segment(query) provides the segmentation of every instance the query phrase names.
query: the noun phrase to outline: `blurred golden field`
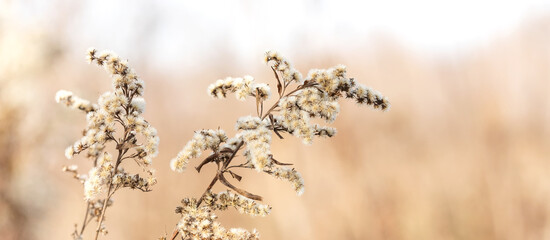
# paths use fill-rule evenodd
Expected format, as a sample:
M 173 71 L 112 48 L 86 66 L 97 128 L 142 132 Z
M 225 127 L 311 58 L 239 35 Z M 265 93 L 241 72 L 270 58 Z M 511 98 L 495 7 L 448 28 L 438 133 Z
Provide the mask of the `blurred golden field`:
M 274 142 L 272 151 L 278 160 L 294 163 L 305 179 L 306 191 L 301 197 L 296 196 L 287 183 L 253 172 L 245 174 L 241 186 L 264 197 L 265 202 L 273 206 L 271 215 L 264 218 L 240 215 L 235 211 L 220 213 L 220 221 L 227 227 L 257 228 L 264 240 L 288 239 L 550 239 L 550 16 L 528 18 L 508 33 L 496 36 L 482 44 L 446 54 L 430 54 L 411 47 L 407 43 L 383 34 L 373 34 L 358 44 L 320 50 L 310 47 L 281 51 L 305 75 L 310 68 L 326 68 L 339 64 L 347 65 L 349 76 L 380 91 L 391 100 L 392 108 L 384 113 L 343 101 L 340 116 L 333 125 L 339 130 L 335 138 L 317 140 L 309 147 L 290 136 Z M 60 170 L 63 166 L 76 163 L 82 167 L 91 166 L 82 156 L 68 161 L 63 150 L 77 139 L 85 125 L 84 115 L 54 103 L 56 90 L 67 89 L 89 100 L 96 100 L 100 93 L 110 90 L 111 80 L 102 69 L 86 64 L 83 57 L 86 50 L 63 32 L 63 19 L 55 19 L 58 28 L 46 29 L 24 26 L 7 14 L 0 20 L 0 235 L 2 239 L 69 239 L 75 223 L 80 224 L 85 208 L 81 185 Z M 270 69 L 261 62 L 263 52 L 257 52 L 245 64 L 235 61 L 231 43 L 223 42 L 201 58 L 195 67 L 174 67 L 169 71 L 152 67 L 147 47 L 136 47 L 135 52 L 116 52 L 126 58 L 146 83 L 145 96 L 147 103 L 145 118 L 160 131 L 160 155 L 153 162 L 159 182 L 150 193 L 126 190 L 119 192 L 106 220 L 109 233 L 104 239 L 153 239 L 170 234 L 178 220 L 174 210 L 182 198 L 200 195 L 210 181 L 214 169 L 210 167 L 200 174 L 190 168 L 182 175 L 169 170 L 169 162 L 192 136 L 194 130 L 221 127 L 232 135 L 237 117 L 256 113 L 254 102 L 212 99 L 206 93 L 207 85 L 220 78 L 250 74 L 273 87 L 275 83 Z M 195 56 L 176 56 L 184 62 Z M 97 44 L 109 47 L 107 42 Z

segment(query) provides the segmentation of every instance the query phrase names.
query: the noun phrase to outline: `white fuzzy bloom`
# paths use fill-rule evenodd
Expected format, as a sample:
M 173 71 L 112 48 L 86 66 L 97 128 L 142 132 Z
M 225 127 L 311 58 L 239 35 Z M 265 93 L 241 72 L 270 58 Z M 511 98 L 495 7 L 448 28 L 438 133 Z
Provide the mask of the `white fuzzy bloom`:
M 330 95 L 331 95 L 336 92 L 339 84 L 338 79 L 334 75 L 330 74 L 330 71 L 317 69 L 312 69 L 308 74 L 308 79 L 310 79 L 313 81 L 317 82 L 323 91 Z
M 146 138 L 144 149 L 147 154 L 148 158 L 156 157 L 158 154 L 158 148 L 160 139 L 157 135 L 157 133 L 156 129 L 150 126 L 149 126 L 145 128 L 144 129 L 142 133 Z M 151 161 L 147 162 L 146 160 L 146 164 L 149 165 Z
M 96 57 L 97 50 L 94 48 L 92 47 L 87 49 L 86 60 L 89 62 L 87 63 L 92 63 L 92 62 Z
M 193 139 L 188 142 L 175 158 L 171 160 L 170 165 L 173 171 L 183 172 L 187 166 L 190 159 L 199 157 L 204 150 L 209 149 L 216 151 L 221 143 L 227 141 L 227 136 L 223 130 L 202 130 L 194 134 Z
M 62 90 L 56 93 L 56 101 L 73 108 L 85 111 L 87 124 L 82 137 L 71 146 L 65 150 L 65 156 L 70 159 L 87 149 L 87 157 L 95 161 L 96 166 L 89 171 L 88 176 L 75 173 L 75 177 L 84 183 L 84 195 L 87 200 L 92 200 L 107 189 L 111 181 L 122 184 L 123 187 L 139 188 L 146 191 L 156 181 L 153 176 L 153 171 L 147 168 L 152 163 L 152 159 L 158 155 L 158 146 L 159 140 L 156 130 L 140 115 L 145 109 L 145 102 L 142 98 L 144 83 L 128 65 L 127 60 L 122 59 L 110 52 L 97 53 L 96 49 L 89 49 L 87 59 L 91 62 L 103 67 L 110 73 L 113 80 L 113 91 L 102 94 L 95 105 L 88 101 L 74 96 L 72 92 Z M 116 148 L 131 151 L 127 156 L 131 156 L 149 175 L 146 180 L 137 174 L 129 175 L 121 168 L 115 170 L 111 155 L 105 151 L 107 142 L 113 140 L 117 136 L 125 137 L 117 144 Z M 120 130 L 119 123 L 127 134 L 116 134 L 115 131 Z M 117 171 L 117 176 L 111 176 Z
M 247 97 L 259 95 L 261 100 L 265 100 L 269 98 L 270 94 L 270 89 L 268 85 L 263 83 L 254 83 L 254 78 L 248 75 L 241 78 L 233 78 L 229 77 L 222 80 L 223 79 L 217 80 L 214 84 L 209 85 L 208 90 L 208 94 L 215 98 L 224 98 L 230 93 L 235 93 L 235 95 L 238 100 L 244 101 Z
M 77 171 L 78 170 L 78 166 L 76 165 L 71 165 L 66 168 L 70 171 Z
M 212 209 L 206 206 L 198 208 L 192 204 L 185 206 L 181 209 L 182 217 L 177 226 L 178 231 L 184 239 L 196 239 L 233 240 L 259 240 L 259 234 L 254 230 L 251 232 L 238 228 L 225 229 L 220 223 L 216 221 L 217 217 L 212 211 Z
M 225 149 L 223 148 L 229 149 L 233 151 L 235 151 L 237 148 L 243 141 L 241 138 L 237 137 L 228 139 L 226 143 L 222 145 L 221 149 Z
M 89 172 L 89 176 L 86 180 L 84 184 L 84 191 L 85 199 L 88 200 L 93 200 L 102 190 L 103 179 L 100 178 L 99 173 L 99 169 L 97 168 L 92 168 Z
M 145 111 L 146 103 L 144 99 L 145 98 L 139 97 L 135 97 L 137 98 L 133 98 L 131 104 L 134 109 L 139 113 L 143 113 Z
M 146 180 L 147 181 L 147 185 L 148 184 L 151 186 L 156 184 L 157 182 L 156 178 L 152 176 L 148 176 Z
M 246 154 L 247 158 L 257 171 L 261 171 L 262 170 L 271 163 L 271 153 L 270 149 L 271 139 L 271 132 L 265 125 L 259 125 L 256 129 L 250 130 L 245 130 L 238 134 L 243 140 L 246 144 Z
M 95 111 L 98 107 L 95 105 L 90 103 L 90 101 L 82 99 L 72 94 L 74 93 L 65 90 L 61 90 L 56 93 L 56 95 L 55 99 L 57 103 L 61 103 L 72 109 L 78 109 L 87 112 Z
M 302 195 L 304 191 L 305 187 L 304 186 L 304 181 L 300 173 L 295 170 L 294 168 L 280 167 L 275 167 L 275 168 L 267 170 L 265 172 L 279 179 L 287 180 L 288 181 L 292 184 L 294 189 L 298 195 Z
M 101 110 L 105 111 L 107 117 L 108 115 L 112 116 L 119 115 L 124 112 L 124 106 L 128 106 L 128 98 L 123 95 L 115 94 L 117 93 L 106 92 L 99 98 L 98 102 L 101 109 Z
M 308 89 L 301 90 L 299 95 L 297 96 L 297 100 L 296 104 L 300 107 L 300 109 L 307 112 L 311 115 L 316 117 L 320 117 L 324 119 L 328 122 L 333 122 L 336 118 L 339 112 L 340 108 L 338 102 L 328 97 L 328 95 L 322 92 L 315 88 L 306 88 Z
M 354 89 L 351 90 L 351 92 L 354 97 L 358 103 L 363 104 L 369 105 L 376 109 L 389 110 L 390 106 L 389 100 L 380 93 L 377 91 L 363 85 L 359 84 L 357 84 Z
M 282 59 L 277 51 L 273 51 L 269 50 L 264 54 L 264 62 L 267 63 L 272 60 L 280 60 Z
M 345 65 L 342 65 L 340 64 L 330 69 L 329 70 L 333 76 L 335 76 L 337 78 L 344 78 L 348 80 L 348 81 L 350 80 L 345 77 L 347 70 Z
M 315 136 L 316 135 L 322 137 L 331 137 L 335 135 L 336 135 L 337 131 L 335 128 L 324 126 L 314 125 Z
M 113 87 L 116 89 L 121 89 L 125 88 L 128 90 L 127 94 L 135 94 L 138 96 L 142 96 L 144 87 L 145 87 L 144 82 L 140 79 L 138 77 L 134 70 L 129 67 L 127 61 L 120 58 L 115 54 L 108 51 L 104 51 L 98 55 L 96 49 L 89 49 L 87 57 L 88 61 L 97 63 L 99 66 L 103 66 L 107 72 L 113 76 Z
M 298 97 L 287 97 L 281 100 L 280 104 L 281 108 L 281 114 L 283 118 L 282 123 L 285 127 L 291 131 L 296 137 L 302 138 L 304 144 L 311 144 L 314 134 L 312 127 L 309 123 L 309 113 L 305 111 L 300 110 L 297 106 Z
M 241 228 L 231 228 L 222 239 L 241 240 L 255 240 L 259 239 L 259 233 L 254 228 L 252 232 L 250 232 Z
M 282 79 L 285 83 L 288 83 L 293 81 L 301 84 L 303 81 L 302 76 L 299 71 L 298 71 L 292 66 L 288 60 L 284 58 L 278 53 L 274 51 L 266 51 L 264 60 L 267 64 L 267 62 L 273 61 L 274 63 L 273 67 L 279 74 Z
M 254 78 L 252 76 L 248 75 L 247 75 L 243 77 L 242 82 L 243 80 L 243 85 L 252 85 L 254 82 Z
M 261 120 L 259 117 L 245 116 L 246 117 L 242 117 L 237 120 L 236 127 L 237 130 L 246 130 L 255 129 L 261 124 Z
M 268 99 L 269 98 L 271 94 L 270 89 L 268 85 L 264 83 L 257 83 L 259 84 L 254 84 L 252 87 L 252 94 L 256 96 L 257 95 L 258 95 L 260 99 L 264 101 Z
M 91 200 L 95 199 L 97 195 L 98 195 L 105 190 L 105 186 L 108 182 L 114 169 L 114 166 L 112 160 L 112 156 L 108 153 L 104 153 L 99 157 L 97 162 L 98 166 L 93 168 L 89 172 L 89 176 L 84 183 L 84 194 L 86 200 Z
M 119 173 L 114 176 L 113 175 L 112 184 L 117 185 L 121 184 L 123 183 L 124 175 L 125 174 Z
M 73 146 L 70 146 L 66 148 L 65 153 L 65 157 L 70 160 L 71 159 L 72 159 L 75 153 L 74 150 Z
M 264 217 L 270 214 L 272 208 L 269 205 L 261 204 L 253 200 L 232 192 L 228 190 L 229 191 L 222 192 L 217 195 L 217 208 L 221 209 L 225 209 L 229 207 L 233 207 L 242 214 L 245 213 L 254 216 L 260 216 Z
M 59 90 L 56 94 L 55 98 L 57 103 L 60 103 L 73 96 L 73 93 L 69 91 L 63 90 Z

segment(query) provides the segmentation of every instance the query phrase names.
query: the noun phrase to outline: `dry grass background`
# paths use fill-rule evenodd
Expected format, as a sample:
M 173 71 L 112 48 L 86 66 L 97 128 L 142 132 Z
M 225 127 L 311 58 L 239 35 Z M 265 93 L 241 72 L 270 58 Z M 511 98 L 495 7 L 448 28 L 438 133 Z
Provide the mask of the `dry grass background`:
M 392 109 L 385 114 L 344 102 L 340 117 L 334 124 L 340 130 L 334 139 L 315 141 L 312 146 L 305 146 L 291 137 L 274 143 L 273 151 L 279 161 L 294 162 L 305 178 L 307 192 L 298 198 L 287 183 L 252 173 L 245 175 L 242 186 L 261 195 L 273 206 L 272 215 L 265 218 L 253 218 L 230 211 L 221 215 L 221 222 L 232 227 L 258 228 L 264 240 L 277 239 L 550 239 L 550 18 L 538 18 L 526 22 L 509 34 L 499 36 L 483 45 L 453 53 L 438 55 L 426 54 L 385 36 L 374 36 L 358 48 L 309 52 L 305 50 L 283 53 L 304 73 L 311 68 L 329 67 L 339 63 L 347 65 L 351 76 L 383 93 L 391 99 Z M 62 87 L 90 100 L 110 88 L 110 79 L 104 72 L 65 51 L 63 41 L 31 31 L 22 31 L 2 25 L 0 39 L 0 234 L 3 239 L 68 239 L 74 223 L 80 221 L 84 213 L 81 186 L 59 170 L 62 166 L 76 161 L 81 166 L 86 164 L 82 157 L 69 161 L 63 157 L 64 148 L 75 140 L 84 126 L 84 116 L 54 104 L 54 93 Z M 223 101 L 210 99 L 205 92 L 208 84 L 222 77 L 250 74 L 273 85 L 272 73 L 261 61 L 261 51 L 257 55 L 257 64 L 244 66 L 232 61 L 230 52 L 222 52 L 216 59 L 202 63 L 202 67 L 168 72 L 148 68 L 148 59 L 129 59 L 131 64 L 146 82 L 145 98 L 147 102 L 146 118 L 160 131 L 160 154 L 153 165 L 158 171 L 158 184 L 152 193 L 121 190 L 108 214 L 109 239 L 155 239 L 165 233 L 170 234 L 178 218 L 173 212 L 182 197 L 199 195 L 209 183 L 213 168 L 199 175 L 192 170 L 180 175 L 170 171 L 168 163 L 197 129 L 221 127 L 232 133 L 235 120 L 240 116 L 254 113 L 254 102 Z

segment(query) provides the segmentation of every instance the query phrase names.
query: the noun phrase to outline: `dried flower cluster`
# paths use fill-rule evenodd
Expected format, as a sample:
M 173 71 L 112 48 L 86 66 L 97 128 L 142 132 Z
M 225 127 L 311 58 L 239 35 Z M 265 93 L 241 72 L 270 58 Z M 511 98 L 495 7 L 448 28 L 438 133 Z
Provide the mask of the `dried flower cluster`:
M 337 129 L 312 123 L 311 119 L 318 118 L 329 124 L 336 119 L 340 110 L 338 100 L 342 97 L 353 99 L 358 103 L 385 110 L 390 107 L 388 100 L 376 91 L 355 82 L 353 78 L 347 78 L 345 66 L 338 66 L 325 70 L 311 70 L 305 79 L 288 61 L 275 52 L 266 52 L 265 61 L 270 64 L 277 81 L 278 100 L 265 111 L 264 104 L 271 95 L 271 88 L 265 83 L 257 83 L 252 76 L 219 80 L 208 87 L 208 93 L 215 98 L 224 98 L 233 92 L 240 101 L 252 96 L 256 101 L 256 116 L 247 116 L 239 118 L 236 123 L 237 134 L 230 139 L 222 129 L 196 131 L 193 137 L 170 163 L 172 170 L 183 173 L 191 159 L 198 158 L 205 151 L 212 151 L 195 169 L 200 172 L 203 166 L 212 163 L 218 168 L 210 184 L 200 198 L 185 198 L 176 210 L 182 216 L 170 240 L 175 240 L 179 234 L 182 239 L 226 239 L 245 240 L 260 239 L 255 229 L 251 232 L 238 228 L 226 229 L 216 222 L 217 217 L 213 211 L 233 208 L 243 214 L 254 216 L 267 216 L 271 211 L 271 206 L 260 203 L 262 197 L 235 186 L 226 176 L 241 182 L 242 177 L 235 171 L 242 169 L 252 169 L 289 182 L 299 196 L 304 193 L 304 181 L 300 173 L 290 166 L 275 159 L 271 151 L 273 133 L 281 139 L 284 132 L 302 139 L 305 144 L 311 144 L 315 137 L 333 137 Z M 87 174 L 80 174 L 76 165 L 65 166 L 62 171 L 67 172 L 84 185 L 84 195 L 87 205 L 85 217 L 80 229 L 74 229 L 73 239 L 81 239 L 86 226 L 94 219 L 97 223 L 95 239 L 101 234 L 108 234 L 104 222 L 106 210 L 112 204 L 112 198 L 116 191 L 122 188 L 138 189 L 147 193 L 156 182 L 151 164 L 153 158 L 157 156 L 159 140 L 156 130 L 141 116 L 145 109 L 143 94 L 144 84 L 128 66 L 126 61 L 109 52 L 98 54 L 94 48 L 88 51 L 88 60 L 106 69 L 112 75 L 114 91 L 103 93 L 95 104 L 78 97 L 71 92 L 62 90 L 55 95 L 57 102 L 86 113 L 87 126 L 83 132 L 83 137 L 67 148 L 64 155 L 70 160 L 76 155 L 86 151 L 86 157 L 92 160 L 93 166 Z M 127 159 L 131 159 L 142 168 L 146 177 L 127 172 L 121 164 Z M 229 189 L 216 194 L 211 191 L 218 181 Z M 108 152 L 106 147 L 109 142 L 115 145 L 115 154 Z M 242 159 L 237 160 L 237 153 L 242 150 Z M 297 86 L 291 91 L 291 85 Z
M 353 99 L 358 103 L 370 106 L 376 109 L 387 110 L 390 106 L 389 101 L 377 91 L 357 83 L 353 78 L 346 77 L 346 68 L 341 65 L 325 70 L 311 70 L 305 79 L 288 61 L 275 52 L 270 51 L 265 54 L 265 63 L 272 63 L 271 67 L 277 81 L 278 100 L 264 113 L 264 102 L 270 98 L 271 90 L 267 84 L 258 83 L 250 76 L 239 78 L 227 78 L 216 82 L 208 87 L 208 93 L 215 98 L 224 98 L 231 93 L 235 93 L 238 100 L 245 100 L 247 96 L 255 98 L 257 116 L 247 116 L 238 119 L 236 125 L 238 132 L 234 138 L 228 138 L 223 130 L 203 130 L 196 132 L 193 138 L 171 162 L 171 169 L 182 173 L 189 163 L 190 159 L 197 158 L 207 149 L 213 152 L 195 168 L 199 172 L 204 165 L 215 162 L 218 171 L 202 196 L 197 200 L 183 199 L 184 207 L 180 207 L 176 210 L 182 217 L 171 239 L 175 239 L 179 233 L 185 239 L 217 239 L 215 232 L 221 227 L 213 221 L 215 217 L 213 210 L 225 210 L 231 206 L 240 212 L 258 216 L 266 216 L 272 210 L 269 206 L 258 203 L 263 198 L 233 185 L 225 176 L 228 175 L 239 181 L 243 178 L 234 171 L 241 168 L 253 169 L 290 182 L 299 196 L 304 192 L 304 182 L 299 172 L 274 158 L 270 148 L 273 133 L 282 139 L 281 133 L 288 133 L 302 139 L 305 144 L 311 144 L 315 137 L 333 137 L 336 133 L 336 129 L 311 123 L 311 118 L 317 118 L 329 123 L 335 120 L 340 110 L 338 100 L 342 97 Z M 212 194 L 211 189 L 218 181 L 236 193 L 228 191 L 217 194 Z M 244 159 L 239 163 L 232 163 L 236 155 L 242 148 Z M 243 235 L 232 239 L 249 239 L 249 235 Z M 292 84 L 298 85 L 290 91 Z
M 220 98 L 225 97 L 229 93 L 235 93 L 237 99 L 242 101 L 246 100 L 247 96 L 257 97 L 263 100 L 269 99 L 270 93 L 270 88 L 264 83 L 255 83 L 253 77 L 249 76 L 246 76 L 242 78 L 233 78 L 229 77 L 223 80 L 218 80 L 213 84 L 209 86 L 208 91 L 213 96 Z
M 113 79 L 114 92 L 107 92 L 100 96 L 96 104 L 78 97 L 71 92 L 63 90 L 58 91 L 56 95 L 56 101 L 74 109 L 83 110 L 86 114 L 87 126 L 83 132 L 83 137 L 67 148 L 65 154 L 68 159 L 72 159 L 74 155 L 87 151 L 86 157 L 93 161 L 93 167 L 87 175 L 79 174 L 76 166 L 65 167 L 64 171 L 72 173 L 74 177 L 83 183 L 85 199 L 87 203 L 87 211 L 80 231 L 76 230 L 73 234 L 74 239 L 81 239 L 85 227 L 92 219 L 96 219 L 98 223 L 96 238 L 98 238 L 98 233 L 106 233 L 103 221 L 106 209 L 110 205 L 113 194 L 118 190 L 125 187 L 142 190 L 146 192 L 151 190 L 151 186 L 155 184 L 154 170 L 150 168 L 153 158 L 157 156 L 159 140 L 156 130 L 141 116 L 145 109 L 145 100 L 143 99 L 144 83 L 128 65 L 126 60 L 121 59 L 113 53 L 105 52 L 98 54 L 95 49 L 89 49 L 87 57 L 88 61 L 104 67 Z M 131 174 L 125 171 L 121 164 L 125 159 L 133 159 L 143 170 L 148 177 L 143 178 L 136 174 Z M 107 143 L 114 143 L 116 148 L 116 156 L 106 151 Z M 102 204 L 106 201 L 110 204 Z
M 213 209 L 225 210 L 229 207 L 234 207 L 237 211 L 254 216 L 267 216 L 270 212 L 272 208 L 268 205 L 260 204 L 257 202 L 242 196 L 234 193 L 229 190 L 216 194 L 209 192 L 205 195 L 204 199 L 205 205 L 209 206 Z
M 218 217 L 213 213 L 213 209 L 211 205 L 199 207 L 196 199 L 190 199 L 186 198 L 182 200 L 182 205 L 176 209 L 176 213 L 183 214 L 177 226 L 183 239 L 194 239 L 231 240 L 254 240 L 259 239 L 259 235 L 255 230 L 251 232 L 238 228 L 233 228 L 226 230 L 220 223 L 215 221 Z M 210 203 L 214 205 L 216 203 Z

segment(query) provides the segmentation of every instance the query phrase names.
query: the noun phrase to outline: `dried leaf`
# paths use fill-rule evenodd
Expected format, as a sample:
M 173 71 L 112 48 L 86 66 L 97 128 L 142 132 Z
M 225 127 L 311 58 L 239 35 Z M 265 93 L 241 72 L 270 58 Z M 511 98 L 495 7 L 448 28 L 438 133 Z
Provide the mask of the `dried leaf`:
M 291 163 L 283 163 L 278 161 L 271 156 L 271 158 L 272 162 L 278 165 L 285 166 L 290 165 L 294 165 Z
M 231 175 L 231 176 L 239 181 L 241 181 L 242 177 L 241 176 L 236 174 L 232 171 L 228 171 Z
M 256 95 L 256 104 L 257 112 L 258 116 L 261 116 L 260 109 L 261 98 L 260 97 L 259 91 L 258 89 L 255 95 Z
M 263 104 L 263 100 L 261 103 L 260 112 L 260 116 L 259 114 L 260 117 L 263 116 L 263 111 L 264 107 Z
M 239 194 L 243 196 L 253 200 L 262 201 L 262 197 L 258 195 L 253 194 L 241 189 L 236 187 L 227 181 L 227 180 L 223 175 L 223 173 L 218 173 L 218 179 L 226 186 L 235 191 Z
M 271 68 L 272 69 L 275 76 L 277 80 L 277 89 L 280 97 L 281 95 L 282 97 L 282 85 L 278 75 L 274 67 L 272 65 Z
M 122 144 L 118 144 L 116 147 L 117 150 L 120 150 L 129 149 L 137 146 L 139 146 L 134 143 L 129 142 L 125 142 Z
M 220 154 L 216 153 L 211 155 L 205 159 L 196 167 L 194 168 L 200 173 L 201 168 L 206 164 L 211 162 L 215 160 L 219 155 Z

